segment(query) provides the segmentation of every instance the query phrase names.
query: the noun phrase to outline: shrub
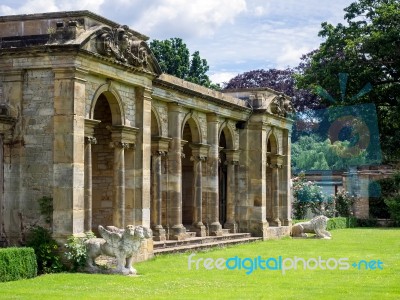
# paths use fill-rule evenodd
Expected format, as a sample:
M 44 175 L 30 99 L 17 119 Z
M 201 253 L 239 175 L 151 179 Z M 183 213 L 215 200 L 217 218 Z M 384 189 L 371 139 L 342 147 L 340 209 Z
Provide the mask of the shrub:
M 353 216 L 353 211 L 352 207 L 356 200 L 356 196 L 351 196 L 347 191 L 343 190 L 341 190 L 336 194 L 334 198 L 335 200 L 335 207 L 337 212 L 340 217 L 349 217 Z
M 317 215 L 324 215 L 328 217 L 334 216 L 335 212 L 333 199 L 326 197 L 321 188 L 314 183 L 315 182 L 307 181 L 303 173 L 297 177 L 293 179 L 293 192 L 294 200 L 292 204 L 294 219 L 303 219 L 307 213 L 307 209 L 311 209 L 312 212 Z
M 389 207 L 390 217 L 398 223 L 400 222 L 400 194 L 398 194 L 393 197 L 387 198 L 384 200 L 386 205 Z
M 356 227 L 357 223 L 357 222 L 356 218 L 348 217 L 337 217 L 335 218 L 330 218 L 328 221 L 327 226 L 327 230 L 340 229 L 348 228 L 352 228 Z
M 63 271 L 64 267 L 58 254 L 59 247 L 55 240 L 52 237 L 50 231 L 42 227 L 38 226 L 33 226 L 29 231 L 27 235 L 26 242 L 26 246 L 33 248 L 36 255 L 38 270 L 39 274 L 51 273 L 55 273 Z
M 31 278 L 35 277 L 37 274 L 37 264 L 35 254 L 33 248 L 5 248 L 0 250 L 0 282 Z
M 70 236 L 67 241 L 67 244 L 65 244 L 66 249 L 68 250 L 65 254 L 66 258 L 72 263 L 72 270 L 75 271 L 79 270 L 80 268 L 85 266 L 87 255 L 85 243 L 85 241 L 91 238 L 94 238 L 95 236 L 93 232 L 86 232 L 84 237 L 82 237 Z

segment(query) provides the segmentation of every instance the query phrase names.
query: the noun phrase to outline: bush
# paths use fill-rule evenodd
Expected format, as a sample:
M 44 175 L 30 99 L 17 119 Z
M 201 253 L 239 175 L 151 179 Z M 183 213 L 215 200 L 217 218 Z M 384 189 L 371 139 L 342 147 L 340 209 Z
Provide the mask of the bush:
M 387 198 L 384 200 L 386 205 L 388 206 L 391 218 L 397 222 L 398 224 L 400 221 L 400 194 L 397 194 L 397 195 L 393 197 Z
M 85 243 L 85 241 L 91 238 L 94 238 L 95 236 L 93 232 L 86 232 L 84 237 L 82 237 L 70 236 L 67 241 L 67 244 L 65 244 L 66 250 L 70 250 L 65 253 L 66 258 L 72 263 L 72 271 L 76 271 L 85 266 L 87 255 Z
M 335 207 L 337 212 L 340 217 L 349 217 L 353 216 L 353 211 L 352 207 L 356 200 L 356 196 L 351 196 L 348 192 L 344 190 L 340 190 L 334 197 L 335 201 Z
M 293 192 L 294 200 L 292 204 L 293 211 L 293 215 L 295 219 L 303 219 L 306 215 L 308 209 L 311 209 L 312 213 L 316 215 L 324 215 L 328 217 L 334 216 L 335 212 L 333 199 L 329 198 L 322 192 L 322 188 L 318 186 L 313 182 L 306 180 L 304 173 L 302 173 L 297 177 L 293 179 Z
M 31 278 L 37 276 L 37 264 L 35 254 L 33 248 L 5 248 L 0 250 L 0 282 L 12 281 L 15 280 Z
M 349 228 L 353 228 L 357 226 L 357 222 L 356 218 L 348 217 L 338 217 L 334 218 L 330 218 L 328 221 L 327 226 L 327 230 L 340 229 Z
M 26 242 L 26 246 L 33 248 L 36 255 L 38 270 L 39 274 L 51 273 L 55 273 L 63 271 L 64 267 L 58 254 L 59 247 L 55 240 L 52 237 L 50 231 L 42 227 L 38 226 L 33 226 L 29 231 L 27 235 Z

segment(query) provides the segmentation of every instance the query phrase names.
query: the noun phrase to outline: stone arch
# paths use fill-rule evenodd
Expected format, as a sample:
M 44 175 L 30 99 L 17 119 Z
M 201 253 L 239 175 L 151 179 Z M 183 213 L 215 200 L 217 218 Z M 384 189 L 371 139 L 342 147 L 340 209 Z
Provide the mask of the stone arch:
M 157 111 L 153 106 L 151 109 L 151 136 L 161 136 L 162 134 L 161 126 L 160 117 Z
M 226 125 L 220 128 L 219 137 L 219 141 L 221 138 L 223 132 L 223 136 L 224 134 L 226 145 L 226 149 L 230 149 L 232 150 L 236 148 L 234 136 L 234 132 L 233 132 L 231 127 L 226 124 L 224 124 Z
M 105 83 L 98 88 L 93 97 L 92 102 L 90 109 L 89 118 L 92 119 L 94 118 L 94 115 L 96 104 L 100 96 L 103 95 L 105 96 L 110 107 L 112 116 L 112 125 L 125 125 L 125 115 L 122 103 L 122 99 L 117 90 L 113 87 L 111 83 Z
M 275 134 L 273 133 L 275 132 L 270 132 L 270 133 L 267 139 L 267 153 L 274 154 L 278 154 L 279 152 L 279 144 Z
M 191 115 L 189 115 L 185 117 L 182 123 L 182 129 L 181 127 L 182 136 L 183 140 L 184 138 L 184 132 L 186 124 L 188 124 L 189 128 L 190 128 L 192 143 L 203 143 L 201 128 L 199 121 L 194 117 Z

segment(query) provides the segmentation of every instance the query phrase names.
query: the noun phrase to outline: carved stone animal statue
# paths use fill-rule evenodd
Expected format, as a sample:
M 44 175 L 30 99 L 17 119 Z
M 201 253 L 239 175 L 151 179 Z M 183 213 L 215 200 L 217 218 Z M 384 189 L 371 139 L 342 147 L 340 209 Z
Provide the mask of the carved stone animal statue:
M 128 225 L 124 230 L 113 226 L 107 226 L 105 229 L 103 226 L 99 225 L 98 229 L 100 234 L 103 238 L 94 238 L 88 239 L 85 243 L 87 251 L 87 262 L 86 260 L 87 268 L 91 271 L 95 271 L 98 269 L 95 263 L 96 258 L 101 255 L 116 257 L 117 261 L 116 273 L 121 273 L 126 275 L 131 274 L 136 274 L 136 270 L 132 267 L 132 261 L 140 247 L 143 240 L 150 238 L 152 238 L 152 233 L 151 229 L 141 226 Z
M 315 233 L 315 234 L 317 238 L 326 239 L 331 239 L 331 233 L 327 231 L 326 230 L 327 222 L 329 219 L 325 216 L 320 215 L 307 222 L 304 222 L 298 223 L 292 226 L 292 234 L 291 232 L 292 237 L 308 237 L 307 233 Z

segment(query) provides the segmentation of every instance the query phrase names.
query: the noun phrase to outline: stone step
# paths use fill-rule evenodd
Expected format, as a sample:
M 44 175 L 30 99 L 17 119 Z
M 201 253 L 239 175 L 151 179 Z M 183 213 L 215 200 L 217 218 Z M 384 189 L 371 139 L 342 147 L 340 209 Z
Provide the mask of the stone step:
M 177 247 L 179 246 L 192 245 L 210 243 L 216 243 L 228 240 L 233 240 L 237 239 L 250 238 L 252 234 L 248 233 L 235 233 L 237 234 L 233 234 L 218 236 L 196 237 L 190 238 L 183 240 L 178 241 L 178 240 L 156 241 L 154 241 L 153 248 L 154 246 L 154 250 L 162 248 Z
M 206 249 L 214 247 L 223 247 L 228 245 L 232 245 L 251 242 L 257 241 L 263 239 L 260 237 L 246 237 L 244 238 L 230 239 L 211 242 L 206 243 L 188 244 L 171 247 L 159 248 L 154 248 L 154 255 L 164 254 L 169 253 L 174 253 L 192 251 Z

